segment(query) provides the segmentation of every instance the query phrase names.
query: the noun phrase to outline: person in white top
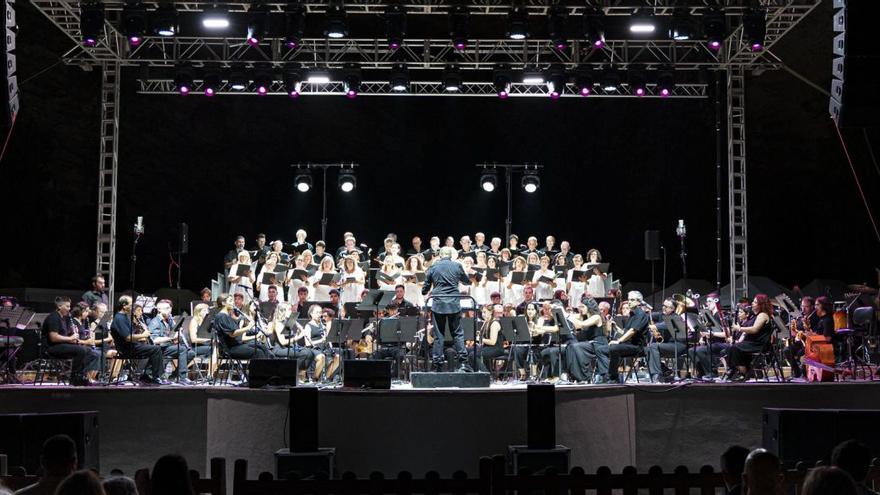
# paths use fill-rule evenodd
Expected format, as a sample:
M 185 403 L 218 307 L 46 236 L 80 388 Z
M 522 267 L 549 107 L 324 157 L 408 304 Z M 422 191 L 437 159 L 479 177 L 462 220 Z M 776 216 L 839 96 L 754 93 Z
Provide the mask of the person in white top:
M 459 283 L 459 292 L 464 295 L 473 295 L 471 290 L 473 286 L 473 280 L 475 275 L 475 271 L 473 269 L 473 259 L 469 257 L 462 257 L 459 261 L 463 268 L 465 273 L 471 280 L 471 284 L 466 285 Z
M 524 299 L 523 291 L 524 289 L 524 284 L 516 284 L 512 283 L 512 274 L 515 272 L 525 272 L 527 267 L 525 258 L 518 256 L 513 261 L 512 269 L 505 278 L 506 289 L 504 292 L 504 300 L 505 304 L 511 304 L 514 306 L 518 306 Z
M 314 289 L 313 301 L 318 302 L 330 302 L 330 290 L 338 287 L 336 281 L 332 282 L 328 285 L 324 285 L 320 284 L 322 277 L 325 273 L 329 273 L 336 274 L 333 258 L 328 255 L 323 258 L 320 263 L 318 269 L 310 279 L 310 283 Z
M 598 264 L 602 262 L 602 257 L 600 252 L 596 249 L 590 249 L 587 254 L 588 262 L 585 267 L 593 271 L 587 282 L 586 293 L 593 297 L 604 297 L 606 294 L 605 280 L 608 275 L 600 271 Z
M 404 284 L 405 290 L 404 299 L 419 307 L 424 306 L 424 297 L 421 292 L 424 282 L 419 282 L 417 278 L 416 274 L 425 272 L 421 256 L 415 255 L 407 259 L 405 269 L 402 273 L 405 280 Z
M 283 299 L 283 286 L 286 273 L 279 273 L 275 278 L 275 284 L 269 284 L 263 283 L 265 273 L 274 273 L 280 257 L 274 252 L 271 252 L 267 255 L 266 262 L 261 269 L 255 283 L 255 287 L 259 294 L 259 301 L 267 301 L 269 298 L 268 286 L 275 285 L 278 294 L 282 295 L 281 299 Z
M 540 258 L 537 252 L 532 252 L 527 255 L 527 264 L 530 265 L 528 268 L 532 268 L 532 265 L 540 266 Z
M 402 283 L 403 279 L 401 276 L 401 271 L 395 264 L 393 256 L 386 256 L 384 260 L 380 272 L 390 277 L 390 279 L 384 279 L 377 276 L 378 288 L 381 290 L 390 291 L 394 291 L 396 286 Z
M 401 250 L 401 246 L 397 243 L 393 243 L 391 246 L 391 257 L 396 267 L 403 269 L 405 260 L 403 258 L 400 254 Z
M 483 280 L 480 283 L 484 288 L 487 294 L 491 295 L 491 294 L 496 292 L 502 295 L 503 291 L 503 287 L 500 278 L 495 280 L 489 280 L 489 278 L 484 276 Z M 486 262 L 487 271 L 490 269 L 498 270 L 498 259 L 495 257 L 487 257 Z M 501 277 L 500 272 L 496 276 Z
M 555 273 L 550 267 L 551 259 L 545 255 L 539 258 L 540 269 L 535 272 L 533 280 L 534 286 L 536 290 L 536 296 L 539 301 L 549 300 L 553 298 L 553 294 L 555 290 Z M 547 278 L 551 280 L 549 282 L 539 280 L 542 278 Z M 533 258 L 530 254 L 529 259 Z
M 586 290 L 586 277 L 581 277 L 577 279 L 573 279 L 573 275 L 574 271 L 584 271 L 583 262 L 583 257 L 579 254 L 573 255 L 572 262 L 574 267 L 567 272 L 567 290 L 569 298 L 573 307 L 577 307 L 580 303 L 582 297 Z
M 231 266 L 227 279 L 230 288 L 229 292 L 233 294 L 238 293 L 245 293 L 252 297 L 253 293 L 253 287 L 255 280 L 255 275 L 252 268 L 248 269 L 245 275 L 237 275 L 239 265 L 252 266 L 251 258 L 247 250 L 239 252 L 236 260 Z
M 478 305 L 483 305 L 489 302 L 489 292 L 486 287 L 486 281 L 487 259 L 486 252 L 483 250 L 476 250 L 476 263 L 474 266 L 475 271 L 480 272 L 481 278 L 478 283 L 474 285 L 471 291 L 473 297 Z
M 343 260 L 342 267 L 343 279 L 340 284 L 342 290 L 341 299 L 341 304 L 361 302 L 360 295 L 364 288 L 365 280 L 365 274 L 358 264 L 355 256 L 346 256 Z

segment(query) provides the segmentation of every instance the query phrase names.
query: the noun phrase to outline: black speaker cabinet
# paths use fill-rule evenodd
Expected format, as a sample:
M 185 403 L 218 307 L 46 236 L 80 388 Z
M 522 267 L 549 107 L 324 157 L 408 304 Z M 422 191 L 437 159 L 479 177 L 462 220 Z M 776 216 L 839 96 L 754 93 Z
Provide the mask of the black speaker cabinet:
M 289 406 L 290 416 L 289 443 L 291 452 L 317 452 L 319 444 L 319 418 L 318 389 L 314 387 L 301 387 L 289 389 Z
M 49 438 L 58 434 L 65 434 L 71 437 L 77 445 L 78 469 L 94 469 L 100 472 L 99 451 L 99 423 L 97 411 L 41 414 L 10 414 L 0 415 L 0 425 L 3 425 L 3 432 L 0 436 L 0 452 L 8 456 L 8 466 L 23 466 L 29 474 L 38 474 L 40 467 L 40 455 L 43 443 Z
M 267 386 L 284 388 L 289 387 L 295 387 L 296 383 L 298 361 L 285 359 L 251 359 L 248 365 L 248 386 L 251 388 L 262 388 Z
M 880 73 L 876 70 L 880 62 L 880 48 L 875 41 L 875 23 L 880 13 L 880 2 L 873 0 L 834 0 L 833 27 L 834 35 L 831 97 L 828 110 L 841 127 L 880 127 L 880 95 L 877 90 L 880 85 Z
M 527 440 L 529 449 L 554 449 L 556 445 L 555 412 L 555 386 L 548 384 L 533 384 L 527 386 Z
M 343 383 L 344 387 L 349 388 L 386 389 L 390 389 L 391 385 L 391 368 L 392 362 L 388 360 L 344 360 L 344 378 Z
M 876 410 L 783 409 L 764 408 L 763 413 L 763 447 L 776 454 L 787 468 L 793 468 L 798 461 L 804 461 L 811 465 L 818 460 L 829 460 L 832 449 L 841 442 L 851 439 L 856 439 L 868 445 L 873 451 L 872 457 L 880 456 L 880 430 L 876 429 L 880 421 L 880 411 Z
M 660 246 L 660 234 L 658 230 L 646 230 L 645 235 L 644 248 L 646 261 L 656 261 L 661 259 Z

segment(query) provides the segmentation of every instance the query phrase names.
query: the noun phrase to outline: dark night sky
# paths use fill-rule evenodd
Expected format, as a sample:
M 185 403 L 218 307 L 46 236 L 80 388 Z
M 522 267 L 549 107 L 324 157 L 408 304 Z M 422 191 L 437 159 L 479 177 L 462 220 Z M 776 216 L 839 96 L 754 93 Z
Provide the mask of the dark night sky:
M 337 191 L 334 173 L 330 173 L 328 240 L 334 248 L 348 229 L 376 248 L 387 231 L 397 232 L 406 248 L 411 235 L 471 235 L 478 230 L 504 236 L 504 194 L 481 192 L 475 162 L 543 163 L 540 193 L 528 196 L 517 186 L 514 195 L 514 233 L 570 240 L 578 253 L 597 246 L 612 263 L 615 275 L 627 281 L 650 280 L 650 266 L 643 258 L 643 230 L 660 229 L 669 253 L 669 281 L 681 277 L 675 221 L 683 217 L 688 225 L 689 275 L 715 280 L 715 144 L 713 103 L 709 100 L 529 99 L 364 97 L 351 101 L 341 97 L 265 98 L 235 96 L 214 98 L 136 95 L 131 71 L 126 79 L 122 101 L 119 194 L 118 290 L 127 286 L 132 224 L 136 215 L 144 215 L 148 233 L 138 250 L 138 289 L 150 291 L 167 285 L 168 245 L 177 221 L 190 223 L 191 252 L 184 260 L 183 286 L 196 290 L 208 283 L 236 234 L 246 234 L 249 244 L 259 230 L 289 242 L 298 226 L 307 229 L 313 242 L 320 234 L 320 193 L 296 194 L 290 163 L 352 161 L 359 163 L 357 190 L 348 196 Z M 94 268 L 98 134 L 99 74 L 60 64 L 28 80 L 55 62 L 71 43 L 28 4 L 19 5 L 18 65 L 22 91 L 22 110 L 3 166 L 6 258 L 15 260 L 0 267 L 0 286 L 85 288 Z M 817 277 L 840 278 L 850 282 L 871 281 L 879 247 L 827 114 L 827 98 L 783 71 L 750 77 L 747 85 L 750 271 L 790 286 Z M 775 49 L 790 66 L 822 87 L 830 87 L 831 47 L 831 1 L 826 1 Z M 861 131 L 846 132 L 871 207 L 877 205 L 879 176 L 868 156 Z M 877 130 L 867 133 L 874 144 L 880 142 Z M 727 274 L 726 252 L 721 273 Z

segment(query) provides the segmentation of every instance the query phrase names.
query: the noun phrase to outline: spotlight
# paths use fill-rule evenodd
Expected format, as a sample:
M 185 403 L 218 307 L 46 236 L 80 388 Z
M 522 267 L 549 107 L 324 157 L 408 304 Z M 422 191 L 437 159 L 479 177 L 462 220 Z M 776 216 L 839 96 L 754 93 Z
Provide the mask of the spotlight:
M 595 8 L 584 11 L 583 19 L 583 24 L 584 35 L 592 47 L 597 48 L 602 48 L 605 44 L 605 15 L 601 10 Z
M 675 86 L 675 74 L 673 70 L 669 69 L 663 69 L 658 72 L 657 81 L 658 94 L 662 97 L 668 97 L 673 93 Z
M 449 30 L 452 43 L 455 49 L 460 51 L 466 48 L 468 37 L 469 13 L 466 5 L 458 4 L 452 7 L 449 14 Z
M 529 34 L 528 25 L 528 14 L 525 8 L 521 3 L 518 3 L 513 5 L 512 9 L 508 15 L 507 24 L 507 31 L 506 33 L 509 38 L 515 40 L 523 40 L 527 38 Z
M 299 191 L 304 193 L 309 191 L 313 184 L 311 173 L 307 170 L 302 170 L 304 171 L 299 171 L 294 180 L 296 189 Z
M 390 80 L 389 80 L 391 89 L 396 92 L 403 92 L 407 91 L 410 83 L 410 79 L 406 65 L 402 63 L 397 63 L 394 67 L 390 75 Z
M 80 21 L 81 41 L 84 46 L 90 47 L 94 47 L 103 36 L 105 17 L 105 13 L 103 4 L 96 2 L 82 3 L 80 10 Z
M 449 66 L 444 70 L 443 76 L 443 86 L 446 92 L 456 92 L 460 91 L 462 84 L 462 76 L 457 66 L 453 64 Z
M 288 96 L 295 98 L 299 96 L 301 91 L 301 86 L 302 76 L 300 71 L 294 67 L 285 71 L 283 83 Z
M 492 192 L 496 189 L 498 181 L 498 172 L 494 169 L 484 169 L 484 170 L 480 178 L 480 184 L 482 189 L 487 192 Z
M 205 9 L 203 13 L 202 22 L 203 27 L 210 29 L 225 29 L 229 27 L 230 23 L 228 16 L 228 12 L 226 8 L 215 4 L 214 5 Z
M 254 80 L 256 93 L 260 96 L 265 96 L 271 90 L 271 86 L 274 78 L 271 69 L 258 69 L 255 73 Z
M 307 82 L 311 84 L 329 84 L 331 80 L 330 74 L 327 70 L 317 69 L 318 68 L 308 71 L 307 76 Z
M 257 46 L 262 41 L 267 29 L 269 12 L 267 7 L 260 3 L 255 2 L 251 6 L 248 12 L 248 23 L 247 42 L 252 46 Z
M 157 35 L 167 37 L 174 36 L 178 31 L 178 12 L 171 3 L 161 5 L 152 13 L 152 32 Z
M 355 66 L 346 69 L 343 80 L 344 84 L 344 89 L 346 97 L 351 98 L 355 98 L 359 93 L 362 81 L 362 75 L 360 69 Z
M 343 4 L 339 1 L 334 1 L 327 5 L 324 33 L 325 37 L 336 39 L 342 38 L 348 36 L 348 29 L 346 13 Z
M 636 96 L 641 97 L 645 96 L 647 94 L 646 85 L 646 76 L 644 71 L 640 69 L 632 69 L 632 68 L 627 71 L 628 81 L 628 85 L 631 93 Z
M 235 67 L 230 71 L 229 80 L 230 88 L 237 91 L 242 91 L 246 89 L 248 85 L 249 81 L 242 67 Z
M 287 48 L 292 49 L 296 48 L 300 45 L 305 29 L 305 13 L 303 7 L 298 4 L 293 4 L 285 15 L 285 32 L 284 43 Z
M 726 35 L 726 19 L 723 11 L 715 6 L 706 10 L 703 16 L 703 28 L 706 38 L 708 46 L 711 50 L 716 51 L 722 47 L 723 40 Z
M 393 3 L 388 5 L 385 11 L 386 37 L 387 37 L 390 49 L 395 50 L 402 46 L 406 31 L 406 13 L 404 7 L 399 3 Z
M 175 87 L 181 95 L 185 95 L 189 94 L 193 87 L 193 73 L 191 67 L 182 65 L 177 67 L 174 79 Z
M 143 41 L 147 27 L 147 18 L 146 7 L 138 0 L 131 0 L 126 3 L 122 10 L 121 19 L 122 29 L 124 34 L 132 47 L 139 46 Z
M 495 91 L 500 98 L 505 99 L 509 96 L 511 85 L 511 74 L 509 68 L 505 65 L 497 67 L 493 74 L 493 82 Z
M 352 168 L 350 169 L 341 169 L 338 181 L 339 188 L 344 192 L 351 192 L 355 188 L 356 184 L 356 179 L 354 173 L 354 169 Z
M 594 81 L 593 80 L 592 71 L 588 69 L 582 69 L 575 74 L 575 84 L 578 90 L 578 93 L 582 96 L 588 96 L 592 93 Z
M 540 180 L 538 176 L 536 171 L 525 170 L 521 183 L 524 190 L 528 193 L 532 193 L 536 192 L 540 185 Z
M 522 83 L 532 85 L 540 85 L 545 83 L 545 79 L 543 73 L 537 70 L 530 70 L 523 73 Z
M 754 52 L 763 51 L 766 33 L 766 13 L 763 9 L 753 8 L 743 14 L 742 21 L 744 36 L 750 48 Z
M 694 20 L 686 7 L 682 8 L 676 9 L 673 15 L 669 35 L 670 38 L 679 41 L 691 40 L 695 35 L 695 25 Z
M 551 68 L 550 72 L 548 75 L 548 80 L 547 84 L 549 96 L 553 99 L 557 99 L 564 94 L 568 78 L 564 69 L 562 66 Z
M 602 88 L 605 92 L 612 92 L 617 91 L 621 81 L 621 77 L 619 72 L 612 67 L 605 70 L 602 76 L 601 84 Z
M 565 25 L 567 17 L 567 11 L 565 7 L 557 5 L 549 11 L 547 21 L 548 34 L 553 47 L 560 51 L 565 50 L 568 45 L 566 37 L 566 32 Z
M 656 29 L 656 25 L 654 17 L 649 13 L 645 12 L 645 13 L 640 12 L 632 17 L 629 26 L 629 32 L 636 34 L 647 34 L 654 33 Z
M 205 96 L 211 97 L 214 96 L 221 86 L 221 79 L 220 72 L 215 69 L 207 69 L 203 77 L 203 83 L 202 88 L 204 92 Z

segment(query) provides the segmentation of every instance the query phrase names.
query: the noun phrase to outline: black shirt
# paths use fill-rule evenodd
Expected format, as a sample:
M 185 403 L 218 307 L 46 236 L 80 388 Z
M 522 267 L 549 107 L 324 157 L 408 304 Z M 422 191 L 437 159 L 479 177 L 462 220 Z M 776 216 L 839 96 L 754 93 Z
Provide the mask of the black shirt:
M 524 315 L 527 307 L 530 304 L 537 304 L 537 300 L 532 299 L 534 300 L 530 301 L 524 301 L 519 304 L 516 308 L 515 310 L 517 315 Z
M 271 320 L 273 318 L 276 308 L 278 304 L 278 301 L 273 302 L 268 300 L 260 302 L 259 307 L 260 314 L 267 320 Z
M 224 259 L 224 263 L 233 263 L 237 260 L 238 254 L 243 250 L 234 249 L 232 250 L 231 250 L 225 255 Z
M 640 308 L 633 309 L 629 318 L 626 323 L 625 330 L 633 329 L 635 332 L 627 343 L 639 346 L 644 346 L 647 339 L 648 325 L 650 322 L 648 315 Z
M 463 259 L 465 257 L 469 257 L 473 260 L 476 261 L 476 251 L 472 249 L 466 251 L 462 250 L 458 250 L 458 257 L 459 259 Z
M 228 347 L 234 347 L 242 343 L 241 335 L 234 337 L 231 335 L 239 329 L 238 323 L 229 315 L 226 313 L 220 312 L 214 317 L 213 325 L 216 332 Z
M 827 314 L 822 317 L 817 317 L 818 321 L 812 328 L 814 333 L 825 336 L 829 341 L 836 338 L 835 328 L 833 318 L 831 315 Z
M 300 254 L 306 250 L 308 250 L 314 254 L 314 248 L 312 244 L 306 241 L 302 243 L 295 242 L 289 245 L 290 250 L 294 256 Z
M 70 336 L 71 334 L 69 326 L 65 319 L 56 311 L 52 311 L 44 320 L 41 329 L 41 337 L 48 346 L 59 344 L 49 340 L 49 333 L 54 332 L 61 336 Z

